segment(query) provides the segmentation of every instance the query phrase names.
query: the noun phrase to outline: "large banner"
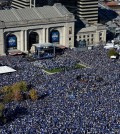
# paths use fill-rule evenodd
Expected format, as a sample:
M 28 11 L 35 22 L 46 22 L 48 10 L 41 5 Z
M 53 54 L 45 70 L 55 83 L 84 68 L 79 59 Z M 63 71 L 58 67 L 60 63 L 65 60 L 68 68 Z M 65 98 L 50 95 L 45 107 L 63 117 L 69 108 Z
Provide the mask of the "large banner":
M 51 37 L 51 41 L 54 42 L 59 42 L 59 32 L 57 31 L 53 31 Z
M 14 36 L 8 36 L 7 42 L 7 46 L 8 48 L 11 47 L 17 47 L 17 40 L 16 36 L 12 35 Z

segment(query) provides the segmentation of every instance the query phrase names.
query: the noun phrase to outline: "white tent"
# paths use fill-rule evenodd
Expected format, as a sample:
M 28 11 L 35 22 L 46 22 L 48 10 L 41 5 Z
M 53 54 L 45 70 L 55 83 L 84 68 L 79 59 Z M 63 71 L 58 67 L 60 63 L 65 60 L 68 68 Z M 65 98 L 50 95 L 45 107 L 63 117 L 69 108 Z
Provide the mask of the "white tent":
M 113 55 L 114 56 L 110 56 L 111 59 L 116 59 L 117 57 Z
M 12 68 L 7 66 L 0 66 L 0 74 L 7 73 L 14 72 L 17 71 Z
M 114 44 L 112 43 L 107 43 L 104 47 L 105 49 L 109 49 L 114 48 Z
M 54 45 L 53 43 L 40 43 L 38 44 L 33 44 L 33 46 L 41 48 L 40 47 L 46 48 L 51 46 L 55 46 Z

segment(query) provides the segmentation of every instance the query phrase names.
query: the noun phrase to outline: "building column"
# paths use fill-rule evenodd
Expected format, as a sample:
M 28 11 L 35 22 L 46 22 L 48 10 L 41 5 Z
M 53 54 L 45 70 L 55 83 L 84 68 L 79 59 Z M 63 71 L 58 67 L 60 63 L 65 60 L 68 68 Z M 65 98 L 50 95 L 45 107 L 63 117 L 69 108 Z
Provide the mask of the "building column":
M 32 3 L 32 0 L 30 0 L 30 8 L 32 7 L 31 4 L 32 5 L 31 1 Z
M 34 7 L 36 7 L 36 0 L 34 0 Z
M 67 35 L 67 30 L 66 26 L 64 26 L 63 31 L 62 35 L 63 33 L 63 45 L 67 47 L 69 46 L 66 44 L 68 44 L 67 39 L 68 38 Z
M 20 50 L 21 50 L 21 40 L 20 42 L 21 36 L 21 32 L 19 36 L 18 34 L 16 35 L 15 33 L 15 35 L 17 38 L 17 49 Z
M 4 37 L 4 35 L 3 30 L 0 30 L 0 34 L 1 32 L 0 37 L 0 55 L 5 55 L 5 49 L 7 48 L 5 48 L 7 44 L 6 43 L 6 37 Z
M 46 43 L 50 42 L 49 41 L 49 35 L 48 31 L 49 31 L 47 27 L 46 29 Z
M 62 27 L 59 31 L 60 36 L 59 39 L 60 40 L 59 43 L 61 45 L 65 44 L 64 43 L 64 27 Z
M 103 33 L 103 41 L 106 42 L 106 30 L 104 30 Z
M 24 51 L 24 31 L 22 29 L 21 34 L 21 46 L 20 50 L 23 51 Z
M 39 36 L 39 43 L 42 43 L 42 35 L 40 31 Z
M 45 27 L 42 31 L 43 35 L 42 33 L 42 43 L 45 43 L 46 41 L 46 32 Z
M 99 43 L 99 32 L 97 32 L 94 34 L 95 38 L 94 36 L 95 40 L 95 43 Z
M 28 45 L 27 47 L 28 43 L 28 39 L 27 30 L 25 30 L 25 34 L 24 38 L 25 36 L 24 43 L 25 41 L 24 47 L 24 51 L 27 52 Z

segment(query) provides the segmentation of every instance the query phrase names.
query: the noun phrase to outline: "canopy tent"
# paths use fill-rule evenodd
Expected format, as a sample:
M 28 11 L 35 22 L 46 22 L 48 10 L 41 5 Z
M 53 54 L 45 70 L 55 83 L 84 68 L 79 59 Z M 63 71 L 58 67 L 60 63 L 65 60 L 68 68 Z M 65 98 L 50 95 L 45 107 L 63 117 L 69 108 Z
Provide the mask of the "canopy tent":
M 104 47 L 105 49 L 109 49 L 114 48 L 114 44 L 112 43 L 107 43 Z
M 38 44 L 33 44 L 33 46 L 40 48 L 45 48 L 53 46 L 54 48 L 54 44 L 50 43 L 40 43 Z
M 118 57 L 114 55 L 109 57 L 112 59 L 116 59 Z
M 6 66 L 0 66 L 0 74 L 6 73 L 15 72 L 16 70 L 10 67 Z
M 31 45 L 35 47 L 35 54 L 37 54 L 38 58 L 45 58 L 54 57 L 55 55 L 55 45 L 52 43 L 40 43 L 38 44 L 32 44 L 34 45 Z M 53 49 L 53 53 L 52 54 L 48 53 L 45 53 L 45 50 L 48 49 L 48 51 L 51 47 Z M 44 53 L 44 54 L 43 55 L 43 53 Z M 41 55 L 42 55 L 42 56 L 41 57 Z

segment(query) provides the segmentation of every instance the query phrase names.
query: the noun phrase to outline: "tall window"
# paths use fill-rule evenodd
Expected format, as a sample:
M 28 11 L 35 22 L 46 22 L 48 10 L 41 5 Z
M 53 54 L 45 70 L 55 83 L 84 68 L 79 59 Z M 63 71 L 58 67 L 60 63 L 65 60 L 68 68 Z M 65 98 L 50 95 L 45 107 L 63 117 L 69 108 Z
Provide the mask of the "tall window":
M 95 34 L 91 34 L 91 37 L 95 36 L 93 35 Z
M 102 36 L 102 32 L 101 33 L 100 31 L 99 36 Z
M 34 1 L 36 0 L 31 0 L 31 4 L 35 5 L 34 4 Z
M 69 34 L 72 34 L 72 27 L 69 27 Z

